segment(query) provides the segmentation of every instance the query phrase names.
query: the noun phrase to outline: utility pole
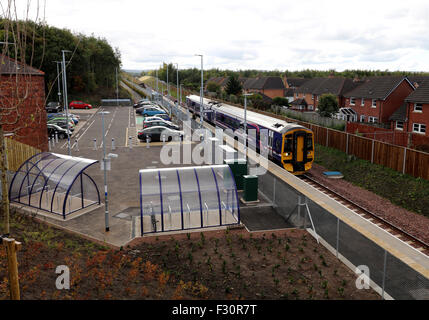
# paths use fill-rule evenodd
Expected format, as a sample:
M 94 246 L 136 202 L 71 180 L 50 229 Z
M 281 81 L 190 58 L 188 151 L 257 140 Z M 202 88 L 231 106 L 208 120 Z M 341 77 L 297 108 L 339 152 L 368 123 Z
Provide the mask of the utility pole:
M 116 74 L 116 90 L 117 102 L 117 106 L 119 106 L 119 101 L 118 103 L 119 98 L 118 97 L 119 93 L 118 86 L 118 69 L 117 67 L 115 68 Z
M 203 87 L 203 55 L 197 54 L 194 55 L 202 57 L 201 58 L 201 79 L 200 96 L 200 126 L 202 129 L 203 123 Z
M 62 56 L 63 80 L 63 89 L 64 95 L 63 99 L 64 105 L 64 109 L 66 113 L 67 131 L 67 135 L 68 143 L 67 141 L 68 149 L 68 155 L 71 156 L 70 133 L 69 122 L 68 104 L 67 93 L 67 86 L 66 71 L 65 56 L 65 52 L 72 52 L 67 50 L 62 50 Z
M 59 64 L 63 64 L 62 63 L 61 61 L 52 61 L 56 63 L 57 69 L 57 76 L 58 92 L 58 102 L 61 103 L 61 94 L 60 79 Z

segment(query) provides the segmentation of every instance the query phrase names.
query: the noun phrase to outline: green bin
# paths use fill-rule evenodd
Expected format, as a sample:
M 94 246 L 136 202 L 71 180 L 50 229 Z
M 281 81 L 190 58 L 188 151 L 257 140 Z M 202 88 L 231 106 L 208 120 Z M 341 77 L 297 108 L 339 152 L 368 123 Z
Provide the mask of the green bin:
M 258 176 L 252 175 L 245 175 L 243 176 L 244 186 L 244 192 L 243 197 L 244 201 L 249 202 L 258 200 Z
M 247 161 L 244 159 L 225 159 L 224 162 L 226 164 L 230 167 L 235 179 L 237 190 L 243 190 L 244 185 L 243 182 L 243 176 L 248 174 L 247 173 Z

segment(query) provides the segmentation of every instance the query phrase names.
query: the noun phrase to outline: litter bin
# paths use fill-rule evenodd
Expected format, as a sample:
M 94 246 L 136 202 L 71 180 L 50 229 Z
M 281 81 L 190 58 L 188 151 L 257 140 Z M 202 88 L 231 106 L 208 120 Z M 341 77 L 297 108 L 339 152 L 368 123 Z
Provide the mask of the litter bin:
M 244 175 L 243 178 L 244 191 L 243 196 L 244 201 L 248 202 L 257 201 L 258 199 L 258 176 L 254 175 Z
M 226 164 L 230 167 L 235 179 L 237 190 L 243 190 L 244 185 L 243 184 L 243 176 L 248 174 L 247 173 L 247 161 L 244 159 L 225 159 L 224 162 Z

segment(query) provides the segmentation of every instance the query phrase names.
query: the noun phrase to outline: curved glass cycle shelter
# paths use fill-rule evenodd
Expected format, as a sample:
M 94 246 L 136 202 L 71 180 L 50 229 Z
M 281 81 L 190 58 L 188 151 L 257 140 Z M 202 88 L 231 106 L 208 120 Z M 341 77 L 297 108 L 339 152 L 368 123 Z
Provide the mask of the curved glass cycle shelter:
M 140 195 L 141 213 L 140 218 L 141 234 L 211 227 L 239 224 L 240 220 L 238 197 L 234 178 L 229 165 L 215 165 L 211 166 L 171 168 L 151 169 L 140 170 Z
M 15 174 L 10 185 L 9 194 L 10 201 L 18 203 L 60 215 L 65 219 L 67 215 L 95 204 L 100 204 L 100 200 L 99 191 L 96 184 L 92 178 L 84 172 L 86 168 L 99 161 L 82 158 L 47 152 L 43 152 L 33 156 L 24 162 Z

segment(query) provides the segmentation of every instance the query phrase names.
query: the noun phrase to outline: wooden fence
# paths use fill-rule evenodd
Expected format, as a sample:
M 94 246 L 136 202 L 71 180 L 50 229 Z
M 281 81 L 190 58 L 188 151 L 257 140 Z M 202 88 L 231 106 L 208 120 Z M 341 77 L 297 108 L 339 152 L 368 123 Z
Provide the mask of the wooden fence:
M 5 138 L 5 144 L 7 155 L 7 169 L 10 171 L 16 171 L 24 161 L 25 162 L 29 158 L 34 155 L 42 151 L 38 149 L 17 141 L 10 138 Z
M 417 178 L 421 178 L 429 180 L 429 153 L 387 143 L 349 133 L 328 128 L 313 124 L 255 109 L 249 108 L 251 110 L 262 114 L 291 122 L 297 123 L 303 126 L 311 129 L 314 133 L 315 143 L 325 146 L 337 149 L 346 153 L 371 162 L 372 163 L 379 164 L 400 172 L 411 175 Z

